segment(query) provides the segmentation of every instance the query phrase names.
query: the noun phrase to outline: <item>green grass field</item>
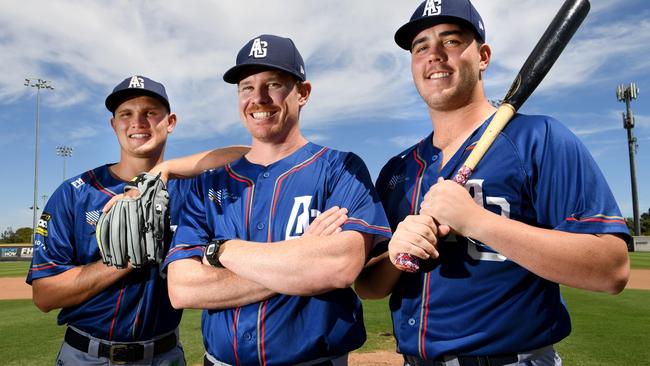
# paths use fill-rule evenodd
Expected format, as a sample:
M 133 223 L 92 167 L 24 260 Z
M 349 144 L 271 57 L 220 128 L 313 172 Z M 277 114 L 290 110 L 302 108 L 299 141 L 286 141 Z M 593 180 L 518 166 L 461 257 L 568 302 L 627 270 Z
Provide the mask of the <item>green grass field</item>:
M 572 317 L 573 327 L 572 334 L 557 346 L 565 365 L 588 366 L 613 365 L 645 365 L 650 359 L 650 291 L 626 290 L 616 296 L 589 292 L 563 287 L 562 291 Z M 43 365 L 52 364 L 61 343 L 64 327 L 56 326 L 56 311 L 44 314 L 37 310 L 29 300 L 0 300 L 0 313 L 3 319 L 0 323 L 0 357 L 3 365 Z M 360 352 L 395 349 L 387 300 L 364 301 L 364 315 L 369 339 Z M 200 327 L 200 310 L 189 310 L 184 312 L 181 328 L 181 336 L 189 366 L 201 364 L 203 349 Z M 23 277 L 27 270 L 29 262 L 1 262 L 0 267 L 0 277 Z M 632 268 L 650 268 L 650 253 L 631 253 Z
M 558 345 L 558 349 L 564 360 L 564 365 L 587 366 L 614 365 L 645 365 L 650 358 L 650 337 L 648 330 L 650 315 L 650 291 L 627 290 L 616 296 L 586 292 L 567 288 L 562 290 L 573 319 L 573 334 Z M 0 312 L 4 320 L 0 323 L 0 357 L 3 365 L 43 365 L 52 364 L 61 342 L 64 327 L 56 326 L 56 312 L 45 314 L 38 311 L 29 300 L 8 300 L 0 302 Z M 390 319 L 386 300 L 364 302 L 364 309 L 368 332 L 368 343 L 359 351 L 363 352 L 379 349 L 394 350 L 394 343 L 392 339 Z M 203 349 L 200 331 L 200 311 L 196 310 L 185 311 L 181 327 L 181 336 L 189 365 L 200 365 Z
M 29 268 L 30 262 L 22 261 L 10 262 L 0 262 L 0 277 L 25 277 L 27 274 Z
M 650 269 L 650 252 L 634 252 L 629 254 L 631 262 L 631 268 L 640 269 Z

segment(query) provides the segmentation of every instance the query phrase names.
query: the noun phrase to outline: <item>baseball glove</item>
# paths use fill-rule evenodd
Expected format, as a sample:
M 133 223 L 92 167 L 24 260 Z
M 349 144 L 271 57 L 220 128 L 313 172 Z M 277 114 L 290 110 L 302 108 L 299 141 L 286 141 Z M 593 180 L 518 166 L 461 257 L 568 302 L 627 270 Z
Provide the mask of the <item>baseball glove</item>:
M 127 268 L 129 261 L 133 267 L 141 267 L 150 262 L 161 263 L 167 251 L 171 237 L 169 225 L 170 221 L 168 209 L 169 205 L 169 196 L 164 183 L 160 178 L 160 175 L 156 176 L 144 172 L 125 185 L 124 192 L 134 189 L 139 190 L 140 196 L 135 198 L 127 197 L 118 200 L 109 212 L 101 214 L 96 227 L 96 237 L 102 258 L 103 263 L 120 268 Z

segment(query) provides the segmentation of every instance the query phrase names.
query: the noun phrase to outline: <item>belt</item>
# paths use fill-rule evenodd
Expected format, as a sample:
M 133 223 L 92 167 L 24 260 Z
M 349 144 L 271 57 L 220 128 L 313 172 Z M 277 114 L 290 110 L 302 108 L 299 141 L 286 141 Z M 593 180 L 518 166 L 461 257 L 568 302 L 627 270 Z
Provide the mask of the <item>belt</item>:
M 231 366 L 227 364 L 219 361 L 215 362 L 211 360 L 205 354 L 203 365 L 206 366 Z M 324 361 L 308 365 L 311 366 L 334 366 L 333 362 L 330 360 L 326 360 Z
M 108 343 L 99 341 L 97 356 L 107 358 L 114 363 L 119 364 L 135 362 L 143 360 L 144 356 L 145 345 L 138 343 Z M 88 353 L 91 339 L 69 327 L 68 326 L 64 338 L 65 342 L 77 350 Z M 168 335 L 153 341 L 153 354 L 156 355 L 167 352 L 173 349 L 177 346 L 177 341 L 176 334 L 173 332 Z
M 448 361 L 455 358 L 460 366 L 502 366 L 517 363 L 518 361 L 518 356 L 515 354 L 511 355 L 491 356 L 456 356 L 446 357 Z M 434 366 L 443 365 L 446 360 L 442 358 L 433 360 L 424 360 L 418 357 L 412 356 L 403 356 L 410 366 Z

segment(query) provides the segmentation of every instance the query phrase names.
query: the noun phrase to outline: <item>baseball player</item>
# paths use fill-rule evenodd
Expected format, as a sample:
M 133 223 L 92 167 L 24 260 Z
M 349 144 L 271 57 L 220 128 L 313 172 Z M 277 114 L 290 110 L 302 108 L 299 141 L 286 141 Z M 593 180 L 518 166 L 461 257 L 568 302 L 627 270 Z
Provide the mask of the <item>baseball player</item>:
M 619 293 L 624 287 L 630 274 L 625 242 L 628 230 L 603 175 L 582 143 L 558 121 L 546 116 L 516 115 L 498 137 L 476 169 L 466 188 L 451 181 L 496 111 L 484 94 L 483 77 L 491 58 L 491 49 L 485 42 L 485 28 L 480 16 L 469 0 L 430 0 L 421 3 L 409 21 L 395 32 L 396 44 L 411 52 L 411 71 L 416 88 L 428 107 L 433 131 L 418 143 L 391 159 L 382 169 L 376 185 L 394 232 L 386 254 L 366 269 L 355 285 L 361 297 L 380 298 L 391 292 L 392 319 L 398 349 L 409 365 L 560 365 L 562 361 L 552 347 L 570 333 L 569 313 L 560 296 L 559 284 L 590 290 Z M 397 253 L 408 253 L 420 258 L 427 271 L 418 273 L 405 273 L 391 264 Z
M 236 65 L 223 74 L 225 82 L 237 84 L 240 116 L 252 139 L 251 150 L 243 158 L 224 167 L 204 173 L 196 179 L 187 196 L 182 216 L 166 261 L 170 286 L 170 297 L 175 308 L 206 308 L 202 320 L 206 365 L 347 365 L 347 353 L 359 347 L 366 340 L 360 301 L 350 286 L 359 273 L 374 242 L 390 236 L 387 220 L 363 162 L 355 154 L 336 151 L 307 141 L 299 130 L 299 112 L 309 99 L 312 85 L 307 81 L 302 58 L 291 39 L 270 35 L 261 35 L 248 42 L 238 54 Z M 337 207 L 347 207 L 349 216 L 339 231 L 324 237 L 305 233 L 306 228 L 320 213 Z
M 120 159 L 118 163 L 103 165 L 65 181 L 55 192 L 47 203 L 36 230 L 33 259 L 26 281 L 33 286 L 33 302 L 44 312 L 59 308 L 58 325 L 67 324 L 64 341 L 57 358 L 56 365 L 98 365 L 121 364 L 154 365 L 185 365 L 183 351 L 178 341 L 178 326 L 182 312 L 173 308 L 169 300 L 166 279 L 162 276 L 158 265 L 148 265 L 144 267 L 119 269 L 102 264 L 95 236 L 95 226 L 104 205 L 112 196 L 121 193 L 126 182 L 139 173 L 150 169 L 162 160 L 167 137 L 176 128 L 177 116 L 171 111 L 164 85 L 146 77 L 137 75 L 120 82 L 105 100 L 106 108 L 112 113 L 111 124 L 120 145 Z M 179 208 L 191 181 L 174 180 L 169 182 L 171 223 L 178 223 Z

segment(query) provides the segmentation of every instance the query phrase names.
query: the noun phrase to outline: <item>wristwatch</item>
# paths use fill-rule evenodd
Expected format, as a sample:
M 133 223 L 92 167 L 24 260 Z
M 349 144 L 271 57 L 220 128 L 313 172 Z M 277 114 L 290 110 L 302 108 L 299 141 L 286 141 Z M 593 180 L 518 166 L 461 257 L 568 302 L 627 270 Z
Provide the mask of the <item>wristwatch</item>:
M 222 245 L 230 239 L 220 239 L 218 240 L 214 240 L 209 243 L 206 248 L 205 253 L 206 260 L 214 267 L 223 268 L 223 266 L 219 260 L 219 250 Z

